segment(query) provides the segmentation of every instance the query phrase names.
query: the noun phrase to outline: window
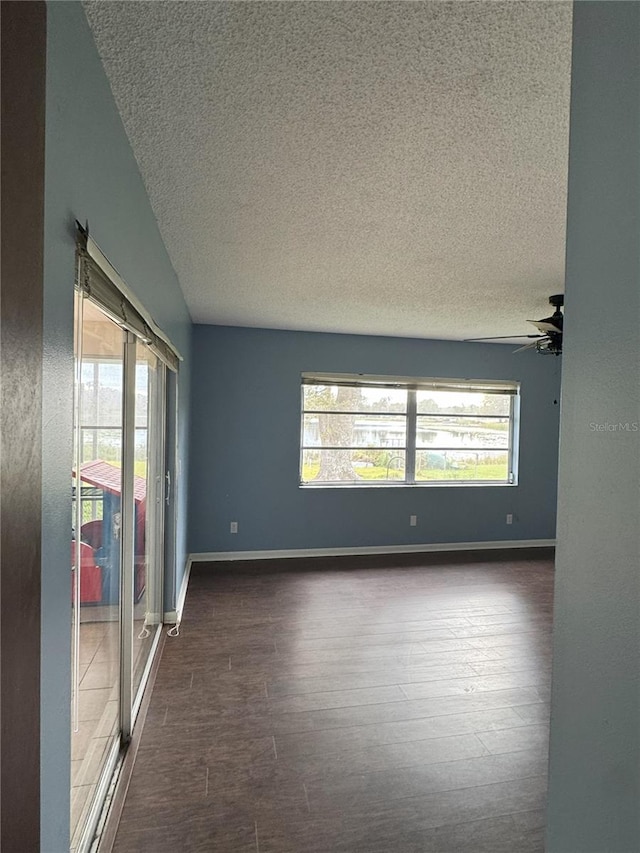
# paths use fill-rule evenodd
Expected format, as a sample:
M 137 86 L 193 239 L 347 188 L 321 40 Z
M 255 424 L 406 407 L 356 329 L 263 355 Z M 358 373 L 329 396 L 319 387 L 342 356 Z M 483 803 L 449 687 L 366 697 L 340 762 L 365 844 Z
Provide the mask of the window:
M 301 485 L 478 484 L 515 484 L 519 387 L 517 382 L 476 382 L 463 380 L 412 379 L 303 374 L 300 479 Z

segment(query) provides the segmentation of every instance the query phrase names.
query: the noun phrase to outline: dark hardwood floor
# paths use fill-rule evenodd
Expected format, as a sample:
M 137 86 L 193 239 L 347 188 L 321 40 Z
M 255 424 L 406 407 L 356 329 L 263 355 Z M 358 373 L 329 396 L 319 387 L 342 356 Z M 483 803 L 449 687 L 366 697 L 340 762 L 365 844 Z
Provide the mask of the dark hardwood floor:
M 546 788 L 553 570 L 551 553 L 486 553 L 194 565 L 180 636 L 166 643 L 115 845 L 116 853 L 205 851 L 275 853 L 542 853 Z

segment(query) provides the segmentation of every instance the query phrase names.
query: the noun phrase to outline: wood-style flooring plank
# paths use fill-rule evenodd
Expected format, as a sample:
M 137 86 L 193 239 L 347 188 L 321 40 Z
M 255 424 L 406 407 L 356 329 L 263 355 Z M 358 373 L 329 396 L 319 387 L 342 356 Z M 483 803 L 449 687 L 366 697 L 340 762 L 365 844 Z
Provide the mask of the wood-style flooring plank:
M 194 566 L 180 636 L 166 642 L 114 848 L 115 853 L 223 851 L 227 853 L 497 853 L 543 853 L 551 648 L 552 563 L 548 556 L 512 555 L 407 555 L 405 563 L 398 558 L 346 559 Z

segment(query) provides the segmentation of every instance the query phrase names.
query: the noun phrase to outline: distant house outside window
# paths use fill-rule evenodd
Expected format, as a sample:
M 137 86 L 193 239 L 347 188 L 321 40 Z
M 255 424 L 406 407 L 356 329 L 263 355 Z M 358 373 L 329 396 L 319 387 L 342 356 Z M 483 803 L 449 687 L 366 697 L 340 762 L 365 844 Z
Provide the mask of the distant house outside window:
M 493 382 L 427 378 L 357 377 L 334 375 L 302 374 L 300 484 L 306 486 L 447 485 L 514 485 L 517 480 L 517 432 L 519 409 L 519 384 L 515 382 Z

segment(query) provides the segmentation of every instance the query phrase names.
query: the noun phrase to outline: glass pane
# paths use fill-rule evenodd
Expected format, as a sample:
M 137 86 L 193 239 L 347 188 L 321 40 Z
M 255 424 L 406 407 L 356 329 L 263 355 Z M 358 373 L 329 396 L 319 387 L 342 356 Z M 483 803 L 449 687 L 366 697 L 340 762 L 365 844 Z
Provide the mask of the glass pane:
M 109 751 L 119 732 L 120 612 L 120 547 L 123 372 L 123 334 L 121 329 L 88 300 L 76 298 L 76 362 L 79 366 L 80 385 L 76 385 L 77 403 L 74 435 L 75 447 L 72 486 L 73 501 L 71 555 L 74 674 L 71 745 L 71 829 L 74 847 L 81 832 Z M 78 461 L 80 466 L 80 483 L 78 487 Z
M 134 492 L 136 504 L 135 519 L 135 534 L 133 654 L 133 696 L 135 700 L 158 626 L 161 622 L 161 609 L 162 549 L 160 545 L 162 533 L 161 521 L 163 504 L 161 483 L 162 413 L 160 394 L 161 363 L 146 345 L 137 340 L 136 347 L 135 442 L 135 477 Z
M 82 373 L 81 416 L 83 426 L 92 427 L 99 425 L 121 428 L 122 402 L 121 398 L 122 364 L 116 360 L 111 360 L 106 354 L 102 363 L 94 358 L 83 358 Z M 95 330 L 91 337 L 83 336 L 95 344 Z M 122 335 L 122 330 L 113 322 L 117 331 Z
M 106 429 L 94 426 L 89 427 L 81 427 L 82 441 L 82 458 L 83 462 L 95 459 L 100 459 L 110 462 L 119 467 L 121 463 L 121 449 L 122 435 L 121 428 L 110 428 Z
M 363 482 L 378 481 L 385 482 L 405 480 L 405 449 L 374 450 L 358 449 L 320 450 L 303 450 L 302 475 L 302 482 Z
M 506 449 L 509 445 L 509 418 L 491 418 L 487 419 L 468 417 L 461 418 L 453 416 L 436 417 L 421 416 L 417 417 L 417 447 L 464 448 L 497 448 Z
M 304 415 L 303 430 L 303 447 L 406 447 L 406 416 L 384 415 L 368 415 L 320 413 Z
M 360 412 L 378 412 L 401 413 L 406 412 L 407 402 L 407 391 L 402 389 L 367 387 L 304 385 L 303 390 L 305 411 Z
M 418 390 L 417 395 L 417 413 L 431 414 L 446 413 L 454 414 L 487 415 L 509 415 L 511 396 L 504 394 L 489 394 L 463 391 L 455 392 L 432 390 Z
M 508 460 L 510 455 L 505 451 L 461 450 L 434 450 L 419 450 L 416 454 L 416 481 L 446 481 L 455 480 L 478 481 L 497 481 L 508 482 L 509 470 Z

